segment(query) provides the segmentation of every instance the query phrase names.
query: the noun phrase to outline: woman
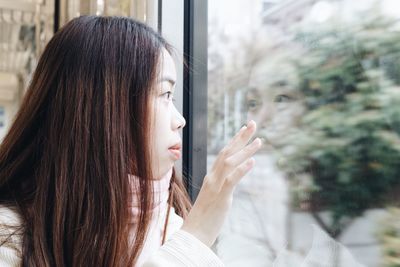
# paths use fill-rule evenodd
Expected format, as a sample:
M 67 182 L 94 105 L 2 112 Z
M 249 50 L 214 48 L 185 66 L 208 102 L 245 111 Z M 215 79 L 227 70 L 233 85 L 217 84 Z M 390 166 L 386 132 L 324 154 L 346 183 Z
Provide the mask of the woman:
M 0 148 L 0 266 L 221 266 L 222 264 L 209 248 L 215 240 L 231 203 L 233 190 L 238 182 L 254 165 L 253 155 L 262 143 L 257 139 L 247 145 L 257 127 L 253 121 L 243 128 L 221 152 L 211 172 L 206 176 L 197 200 L 192 209 L 181 179 L 176 176 L 173 165 L 180 156 L 180 142 L 179 129 L 185 126 L 185 121 L 175 108 L 172 99 L 176 77 L 175 67 L 169 52 L 171 48 L 165 40 L 147 26 L 127 18 L 82 16 L 71 21 L 55 34 L 43 52 L 19 111 Z

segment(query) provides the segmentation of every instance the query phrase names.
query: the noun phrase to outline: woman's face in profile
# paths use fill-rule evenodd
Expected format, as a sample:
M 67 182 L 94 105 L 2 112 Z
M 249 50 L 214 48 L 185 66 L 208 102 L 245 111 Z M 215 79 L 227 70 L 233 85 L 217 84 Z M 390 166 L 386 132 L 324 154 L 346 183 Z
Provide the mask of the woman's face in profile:
M 181 156 L 182 146 L 182 142 L 179 130 L 185 126 L 186 122 L 182 115 L 179 113 L 174 104 L 173 99 L 175 91 L 175 86 L 177 77 L 175 64 L 171 56 L 167 50 L 163 49 L 161 54 L 160 65 L 161 68 L 157 80 L 156 92 L 152 98 L 151 109 L 153 112 L 152 116 L 151 147 L 152 168 L 156 179 L 161 178 L 174 164 Z
M 255 78 L 250 81 L 250 87 L 246 94 L 246 104 L 247 120 L 253 119 L 258 124 L 257 136 L 263 139 L 263 149 L 266 150 L 274 149 L 287 143 L 286 136 L 296 129 L 298 122 L 304 111 L 301 97 L 296 87 L 289 81 L 284 78 L 286 77 L 279 78 L 266 75 L 262 75 L 261 79 Z

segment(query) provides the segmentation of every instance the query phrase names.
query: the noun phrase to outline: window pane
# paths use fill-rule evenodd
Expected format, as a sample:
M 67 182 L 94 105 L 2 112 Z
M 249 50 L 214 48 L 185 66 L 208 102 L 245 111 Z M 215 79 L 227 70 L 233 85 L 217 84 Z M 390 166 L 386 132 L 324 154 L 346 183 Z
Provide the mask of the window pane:
M 46 1 L 23 0 L 7 1 L 0 1 L 0 141 L 2 140 L 12 122 L 13 118 L 19 107 L 22 96 L 28 85 L 31 74 L 35 67 L 39 56 L 47 42 L 51 37 L 53 32 L 54 2 L 50 0 Z
M 400 164 L 400 35 L 400 2 L 393 0 L 378 1 L 372 0 L 353 1 L 347 0 L 324 1 L 240 0 L 209 1 L 208 98 L 208 170 L 212 165 L 218 152 L 243 125 L 251 119 L 257 122 L 256 136 L 263 139 L 263 149 L 255 156 L 256 166 L 240 183 L 235 192 L 233 207 L 216 246 L 218 253 L 227 266 L 273 266 L 301 266 L 302 262 L 307 266 L 396 266 L 400 260 L 400 210 Z

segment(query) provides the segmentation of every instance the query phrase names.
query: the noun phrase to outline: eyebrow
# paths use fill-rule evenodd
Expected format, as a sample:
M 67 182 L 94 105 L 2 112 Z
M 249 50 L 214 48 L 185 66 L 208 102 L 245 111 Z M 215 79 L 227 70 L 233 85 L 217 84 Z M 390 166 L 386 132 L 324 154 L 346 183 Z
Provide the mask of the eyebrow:
M 164 82 L 164 81 L 168 82 L 173 86 L 174 86 L 176 82 L 175 79 L 174 79 L 171 77 L 165 76 L 167 77 L 163 77 L 160 81 L 160 82 Z

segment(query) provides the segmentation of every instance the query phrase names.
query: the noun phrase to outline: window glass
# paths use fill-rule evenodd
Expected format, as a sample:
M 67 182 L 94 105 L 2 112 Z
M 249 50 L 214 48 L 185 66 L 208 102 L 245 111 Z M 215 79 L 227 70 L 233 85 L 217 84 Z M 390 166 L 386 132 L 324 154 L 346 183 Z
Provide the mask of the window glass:
M 54 1 L 40 1 L 28 0 L 0 1 L 0 108 L 0 141 L 2 140 L 9 127 L 18 108 L 23 94 L 28 85 L 31 74 L 36 65 L 38 58 L 46 43 L 52 37 Z
M 351 0 L 320 1 L 298 0 L 294 1 L 272 0 L 223 0 L 209 1 L 208 96 L 208 169 L 212 166 L 218 152 L 247 120 L 255 120 L 258 128 L 255 136 L 263 139 L 263 149 L 255 156 L 256 166 L 240 183 L 236 190 L 232 209 L 216 246 L 218 254 L 228 266 L 271 266 L 274 261 L 276 266 L 397 266 L 400 259 L 400 163 L 400 2 L 393 0 Z

